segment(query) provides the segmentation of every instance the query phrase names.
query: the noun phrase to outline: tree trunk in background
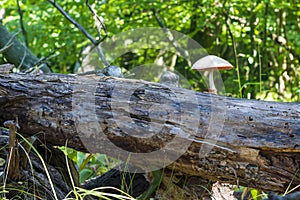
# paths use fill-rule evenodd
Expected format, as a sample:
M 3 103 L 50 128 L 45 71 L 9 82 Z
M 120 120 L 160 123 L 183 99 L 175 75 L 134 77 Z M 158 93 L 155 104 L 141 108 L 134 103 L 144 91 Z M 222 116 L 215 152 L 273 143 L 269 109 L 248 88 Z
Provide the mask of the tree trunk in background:
M 0 22 L 0 49 L 2 49 L 8 47 L 8 48 L 1 52 L 0 53 L 2 53 L 9 63 L 13 64 L 17 67 L 21 66 L 20 67 L 21 70 L 24 71 L 37 64 L 39 60 L 35 55 L 33 55 L 31 51 L 26 47 L 22 44 L 20 42 L 13 34 L 9 33 L 5 26 L 3 26 Z M 46 73 L 50 72 L 50 69 L 44 64 L 41 68 L 42 71 Z M 11 44 L 11 46 L 9 47 L 7 46 Z
M 0 76 L 0 123 L 17 118 L 20 126 L 20 133 L 27 136 L 34 135 L 42 137 L 44 141 L 53 145 L 64 145 L 68 141 L 68 146 L 82 151 L 99 152 L 125 160 L 131 155 L 129 162 L 133 162 L 137 166 L 156 168 L 160 167 L 159 157 L 151 156 L 151 152 L 158 152 L 166 159 L 161 162 L 170 163 L 166 167 L 177 175 L 223 182 L 242 185 L 267 191 L 284 192 L 291 182 L 291 187 L 300 184 L 299 168 L 300 162 L 300 103 L 282 103 L 230 98 L 191 91 L 179 88 L 169 88 L 164 85 L 142 81 L 107 77 L 61 75 L 57 74 L 37 75 L 10 74 Z M 138 157 L 142 152 L 145 157 Z

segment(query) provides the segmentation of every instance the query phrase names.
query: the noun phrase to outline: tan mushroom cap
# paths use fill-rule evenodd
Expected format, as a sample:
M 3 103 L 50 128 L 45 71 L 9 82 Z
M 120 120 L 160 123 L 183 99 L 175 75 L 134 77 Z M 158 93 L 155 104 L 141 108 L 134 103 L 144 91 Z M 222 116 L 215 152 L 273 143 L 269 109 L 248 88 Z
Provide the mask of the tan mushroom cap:
M 219 70 L 228 70 L 233 68 L 233 66 L 227 61 L 217 56 L 213 55 L 209 55 L 200 59 L 196 62 L 193 64 L 192 69 L 195 70 L 201 71 L 218 69 Z

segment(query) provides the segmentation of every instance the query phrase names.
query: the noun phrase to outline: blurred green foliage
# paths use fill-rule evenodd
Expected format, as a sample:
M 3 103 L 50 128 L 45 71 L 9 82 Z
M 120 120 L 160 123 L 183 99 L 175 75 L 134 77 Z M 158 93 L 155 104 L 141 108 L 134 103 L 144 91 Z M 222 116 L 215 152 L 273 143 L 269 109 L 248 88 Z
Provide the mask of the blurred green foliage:
M 215 54 L 230 61 L 236 68 L 231 71 L 221 72 L 227 94 L 238 97 L 251 98 L 258 98 L 266 100 L 287 101 L 300 101 L 300 71 L 299 67 L 300 55 L 300 3 L 295 0 L 288 1 L 274 0 L 256 0 L 252 1 L 240 0 L 223 1 L 219 0 L 174 0 L 170 1 L 152 0 L 109 0 L 89 1 L 90 4 L 104 20 L 107 31 L 107 36 L 104 30 L 98 33 L 93 16 L 86 5 L 84 0 L 62 0 L 57 2 L 62 7 L 94 37 L 99 41 L 125 31 L 141 27 L 160 27 L 154 15 L 155 11 L 166 27 L 180 32 L 187 35 L 195 40 L 205 48 L 209 54 Z M 28 47 L 39 57 L 46 57 L 55 52 L 56 56 L 50 60 L 52 71 L 60 73 L 72 73 L 77 70 L 83 59 L 82 51 L 90 42 L 80 31 L 59 13 L 59 11 L 48 2 L 41 0 L 18 0 L 23 13 L 24 26 L 27 33 Z M 146 63 L 152 63 L 162 54 L 156 49 L 138 49 L 138 52 L 129 52 L 113 63 L 121 66 L 125 71 Z M 3 0 L 0 4 L 0 8 L 5 9 L 5 15 L 2 20 L 4 25 L 12 32 L 16 32 L 20 29 L 20 25 L 17 1 Z M 201 75 L 191 70 L 189 65 L 181 58 L 177 57 L 174 68 L 186 78 L 195 90 L 205 90 Z M 174 53 L 164 52 L 163 56 L 166 66 L 171 64 Z M 24 35 L 19 34 L 18 38 L 24 42 Z M 233 49 L 233 43 L 236 47 L 236 55 Z M 1 56 L 1 62 L 5 62 Z
M 109 169 L 117 165 L 120 162 L 116 159 L 114 159 L 109 157 L 104 154 L 98 154 L 100 153 L 95 154 L 91 154 L 80 152 L 70 148 L 66 148 L 68 157 L 75 163 L 79 174 L 80 182 L 81 183 L 93 177 L 103 174 L 109 170 L 107 169 Z M 60 148 L 63 152 L 66 147 L 60 147 Z

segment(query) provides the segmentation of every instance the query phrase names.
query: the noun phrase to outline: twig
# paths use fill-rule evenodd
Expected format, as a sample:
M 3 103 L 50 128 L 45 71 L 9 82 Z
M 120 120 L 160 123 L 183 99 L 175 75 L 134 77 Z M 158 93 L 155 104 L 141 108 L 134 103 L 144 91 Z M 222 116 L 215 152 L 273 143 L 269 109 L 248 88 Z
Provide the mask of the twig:
M 92 7 L 90 6 L 89 1 L 90 0 L 86 0 L 86 4 L 93 15 L 97 20 L 100 24 L 104 31 L 106 35 L 108 35 L 107 30 L 105 24 L 103 24 L 102 20 L 100 18 Z M 98 31 L 100 35 L 100 31 L 98 27 Z
M 97 49 L 98 52 L 101 60 L 104 64 L 105 66 L 109 66 L 110 65 L 106 59 L 101 47 L 99 46 L 99 42 L 92 37 L 82 26 L 71 17 L 67 14 L 65 10 L 53 0 L 48 0 L 49 4 L 50 3 L 61 12 L 66 19 L 67 19 L 81 31 L 92 43 Z
M 98 43 L 84 28 L 77 22 L 66 13 L 64 9 L 53 0 L 48 0 L 48 2 L 49 2 L 63 14 L 63 16 L 67 19 L 73 24 L 88 38 L 94 45 L 98 45 Z
M 101 45 L 97 45 L 96 47 L 99 55 L 102 61 L 106 67 L 110 66 L 110 65 L 106 59 L 102 49 L 100 46 Z
M 191 60 L 189 59 L 189 55 L 188 51 L 185 50 L 180 47 L 178 43 L 174 40 L 173 34 L 167 28 L 159 16 L 159 15 L 155 9 L 152 9 L 153 13 L 154 16 L 159 25 L 163 30 L 166 34 L 169 41 L 174 47 L 178 52 L 180 56 L 184 57 L 187 61 L 189 66 L 190 64 L 191 66 Z
M 22 31 L 18 31 L 18 32 L 12 35 L 12 36 L 5 45 L 1 50 L 0 48 L 0 53 L 2 53 L 12 46 L 13 44 L 12 40 Z
M 25 46 L 24 48 L 24 54 L 20 63 L 18 67 L 16 68 L 19 69 L 20 69 L 23 64 L 27 54 L 27 50 L 28 50 Z
M 33 66 L 38 66 L 42 64 L 55 57 L 59 55 L 52 53 L 48 56 L 46 57 L 44 57 L 42 58 L 37 61 Z
M 106 34 L 104 38 L 108 35 L 106 27 L 103 23 L 102 21 L 93 8 L 90 6 L 89 1 L 90 0 L 86 0 L 86 4 L 89 9 L 98 22 L 100 22 L 100 24 L 101 28 L 100 29 L 96 23 L 96 25 L 98 29 L 98 33 L 101 34 L 101 29 L 102 27 L 105 33 Z M 103 52 L 102 48 L 98 45 L 96 46 L 95 44 L 95 46 L 97 49 L 97 51 L 103 63 L 104 63 L 106 67 L 110 65 L 107 61 Z
M 19 0 L 16 0 L 18 8 L 18 12 L 20 16 L 20 25 L 22 32 L 24 38 L 25 46 L 28 47 L 28 44 L 27 33 L 24 26 L 23 16 L 23 12 L 20 6 Z
M 46 62 L 54 57 L 58 56 L 57 54 L 53 54 L 56 52 L 52 52 L 51 54 L 46 57 L 44 57 L 40 59 L 31 67 L 24 72 L 27 73 L 32 73 L 39 72 L 39 70 L 43 68 L 43 65 L 42 64 L 48 65 L 47 64 Z
M 51 53 L 47 55 L 47 56 L 40 59 L 35 63 L 34 64 L 32 67 L 41 65 L 42 64 L 46 62 L 54 57 L 58 56 L 59 55 L 55 54 L 57 50 L 61 48 L 60 46 L 60 48 L 56 48 L 54 51 L 50 52 Z
M 6 44 L 1 50 L 0 48 L 0 53 L 3 53 L 4 52 L 14 44 L 12 43 L 8 43 L 10 44 Z

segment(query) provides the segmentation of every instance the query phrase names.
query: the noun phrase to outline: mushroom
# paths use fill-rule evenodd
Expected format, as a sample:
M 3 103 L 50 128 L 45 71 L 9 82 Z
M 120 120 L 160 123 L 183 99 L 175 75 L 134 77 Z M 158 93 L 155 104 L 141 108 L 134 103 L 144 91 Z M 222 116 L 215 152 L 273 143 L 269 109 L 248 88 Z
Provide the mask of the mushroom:
M 208 92 L 213 94 L 217 94 L 217 90 L 214 83 L 213 74 L 214 70 L 228 70 L 233 68 L 233 66 L 227 61 L 217 56 L 213 55 L 208 55 L 204 57 L 195 62 L 192 67 L 193 70 L 202 71 L 208 71 L 209 73 L 209 88 Z

